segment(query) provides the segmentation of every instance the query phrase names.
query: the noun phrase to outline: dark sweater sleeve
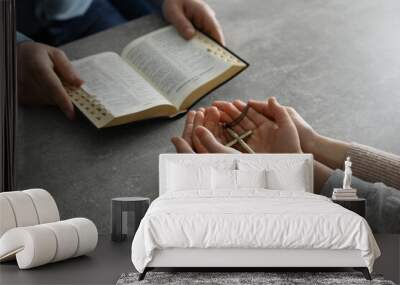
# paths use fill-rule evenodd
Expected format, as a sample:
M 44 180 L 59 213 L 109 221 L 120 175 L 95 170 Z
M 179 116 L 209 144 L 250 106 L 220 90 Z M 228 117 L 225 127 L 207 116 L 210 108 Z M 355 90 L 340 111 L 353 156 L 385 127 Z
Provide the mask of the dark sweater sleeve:
M 357 189 L 357 195 L 361 198 L 366 199 L 366 219 L 374 233 L 400 233 L 400 191 L 394 188 L 389 187 L 382 183 L 370 183 L 353 176 L 352 181 L 352 187 Z M 336 170 L 330 177 L 324 185 L 320 194 L 328 197 L 332 197 L 333 188 L 341 188 L 344 175 L 343 170 Z

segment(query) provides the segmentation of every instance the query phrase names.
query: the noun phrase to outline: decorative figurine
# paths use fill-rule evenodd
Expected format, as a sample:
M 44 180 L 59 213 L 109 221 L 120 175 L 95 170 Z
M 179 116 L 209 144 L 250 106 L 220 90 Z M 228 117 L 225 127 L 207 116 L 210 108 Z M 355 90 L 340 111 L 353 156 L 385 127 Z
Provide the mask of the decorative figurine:
M 342 188 L 335 188 L 333 189 L 332 198 L 334 200 L 353 200 L 353 201 L 358 199 L 357 193 L 357 189 L 355 189 L 351 187 L 352 177 L 352 168 L 351 170 L 352 163 L 350 159 L 350 157 L 347 157 L 345 162 L 344 163 L 344 175 Z
M 351 169 L 352 163 L 349 156 L 348 158 L 347 156 L 345 163 L 344 162 L 345 167 L 344 174 L 343 185 L 343 189 L 352 189 L 351 185 L 352 175 L 352 171 Z

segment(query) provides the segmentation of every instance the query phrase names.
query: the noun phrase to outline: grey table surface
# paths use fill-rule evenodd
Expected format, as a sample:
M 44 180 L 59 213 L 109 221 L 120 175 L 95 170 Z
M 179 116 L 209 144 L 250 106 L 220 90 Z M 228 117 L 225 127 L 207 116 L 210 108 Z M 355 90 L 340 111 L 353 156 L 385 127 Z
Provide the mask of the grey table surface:
M 28 270 L 19 270 L 15 262 L 9 262 L 4 264 L 0 264 L 0 285 L 18 285 L 27 284 L 31 285 L 56 284 L 115 284 L 122 273 L 134 272 L 135 270 L 130 259 L 130 248 L 131 244 L 130 240 L 121 243 L 111 242 L 109 236 L 104 235 L 99 237 L 99 242 L 96 250 L 88 255 Z M 374 265 L 374 273 L 383 274 L 385 279 L 394 281 L 398 285 L 400 281 L 400 235 L 384 235 L 380 234 L 375 236 L 382 253 L 381 257 L 377 259 Z M 332 268 L 325 270 L 338 271 L 347 271 L 353 269 L 341 268 Z M 311 272 L 321 270 L 311 268 L 306 270 Z M 275 271 L 271 267 L 268 271 Z M 283 269 L 289 271 L 292 269 Z
M 233 0 L 208 2 L 216 11 L 224 30 L 228 46 L 251 64 L 249 69 L 196 104 L 194 108 L 210 105 L 215 99 L 263 99 L 275 95 L 282 103 L 294 106 L 318 132 L 337 138 L 366 144 L 400 154 L 399 134 L 400 126 L 400 36 L 400 0 L 373 1 L 357 0 L 300 1 L 282 0 Z M 151 120 L 98 131 L 82 114 L 74 121 L 69 121 L 55 108 L 24 108 L 19 108 L 17 152 L 17 176 L 19 189 L 41 187 L 51 192 L 56 200 L 63 218 L 81 216 L 90 218 L 95 222 L 101 233 L 110 233 L 110 199 L 117 196 L 144 196 L 154 199 L 158 192 L 158 157 L 160 153 L 175 152 L 169 138 L 181 132 L 185 118 Z M 72 60 L 103 51 L 119 51 L 130 41 L 166 24 L 156 16 L 149 16 L 67 45 L 63 48 Z

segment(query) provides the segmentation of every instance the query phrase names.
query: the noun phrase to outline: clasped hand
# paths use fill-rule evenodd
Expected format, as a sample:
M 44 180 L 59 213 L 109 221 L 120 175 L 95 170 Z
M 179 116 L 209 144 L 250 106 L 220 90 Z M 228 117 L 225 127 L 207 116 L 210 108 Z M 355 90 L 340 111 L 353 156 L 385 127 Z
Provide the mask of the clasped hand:
M 249 107 L 245 117 L 232 129 L 239 135 L 251 130 L 253 131 L 252 135 L 245 142 L 257 153 L 302 153 L 299 134 L 296 125 L 300 128 L 302 127 L 298 114 L 279 104 L 275 98 L 271 98 L 267 101 L 248 101 Z M 233 153 L 244 152 L 238 143 L 231 148 L 224 145 L 233 139 L 224 128 L 224 123 L 228 123 L 239 117 L 247 104 L 240 100 L 235 100 L 234 102 L 220 101 L 214 102 L 212 106 L 194 111 L 190 111 L 187 115 L 186 121 L 182 136 L 172 138 L 172 141 L 176 148 L 177 152 L 184 153 Z

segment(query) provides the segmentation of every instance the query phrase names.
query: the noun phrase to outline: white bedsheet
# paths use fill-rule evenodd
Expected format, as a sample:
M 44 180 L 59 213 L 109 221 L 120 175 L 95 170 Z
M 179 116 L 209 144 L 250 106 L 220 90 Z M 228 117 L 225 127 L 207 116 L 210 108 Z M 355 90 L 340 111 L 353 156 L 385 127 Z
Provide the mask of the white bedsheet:
M 156 199 L 152 204 L 142 221 L 134 238 L 132 246 L 132 261 L 136 269 L 141 273 L 152 258 L 155 249 L 176 248 L 285 248 L 293 249 L 297 248 L 306 249 L 359 249 L 367 267 L 372 271 L 374 260 L 381 254 L 367 222 L 360 216 L 332 202 L 328 198 L 310 193 L 294 191 L 274 191 L 251 189 L 247 191 L 237 191 L 217 197 L 203 195 L 199 196 L 197 191 L 186 191 L 182 193 L 167 193 Z

